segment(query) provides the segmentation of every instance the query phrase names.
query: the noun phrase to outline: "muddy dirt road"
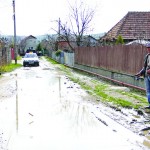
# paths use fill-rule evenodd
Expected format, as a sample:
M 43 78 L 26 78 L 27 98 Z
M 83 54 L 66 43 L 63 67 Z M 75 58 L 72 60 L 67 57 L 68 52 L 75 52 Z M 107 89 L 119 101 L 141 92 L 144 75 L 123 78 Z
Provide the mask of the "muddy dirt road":
M 0 150 L 72 150 L 142 150 L 149 149 L 143 143 L 145 142 L 145 138 L 136 134 L 117 123 L 102 113 L 97 108 L 103 107 L 102 105 L 98 107 L 90 102 L 91 97 L 76 84 L 71 81 L 60 71 L 46 61 L 41 59 L 40 66 L 38 67 L 23 67 L 11 73 L 5 74 L 3 78 L 0 79 Z

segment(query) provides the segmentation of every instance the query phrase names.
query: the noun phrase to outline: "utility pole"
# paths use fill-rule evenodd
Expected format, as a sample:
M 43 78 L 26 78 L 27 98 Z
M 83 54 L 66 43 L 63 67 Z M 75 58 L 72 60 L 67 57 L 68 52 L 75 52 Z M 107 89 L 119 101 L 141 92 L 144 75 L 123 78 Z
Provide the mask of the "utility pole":
M 61 22 L 59 17 L 58 24 L 58 38 L 60 42 L 60 24 Z
M 14 27 L 14 54 L 15 64 L 17 64 L 17 56 L 16 43 L 16 23 L 15 10 L 15 0 L 13 0 L 13 13 Z
M 60 17 L 58 20 L 58 32 L 57 45 L 57 49 L 59 49 L 60 36 Z

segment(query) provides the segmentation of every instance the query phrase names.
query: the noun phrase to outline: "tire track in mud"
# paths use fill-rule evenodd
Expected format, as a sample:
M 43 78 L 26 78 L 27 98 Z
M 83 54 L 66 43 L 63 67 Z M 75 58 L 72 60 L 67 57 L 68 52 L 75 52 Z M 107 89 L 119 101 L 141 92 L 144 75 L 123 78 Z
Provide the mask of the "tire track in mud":
M 4 100 L 6 98 L 12 97 L 16 92 L 16 80 L 14 76 L 10 75 L 11 76 L 4 77 L 0 79 L 0 101 Z
M 8 150 L 8 147 L 9 141 L 12 135 L 12 131 L 14 130 L 14 124 L 12 124 L 12 120 L 14 119 L 13 114 L 14 116 L 14 110 L 13 110 L 15 105 L 13 104 L 15 104 L 14 100 L 14 96 L 15 96 L 17 91 L 16 86 L 16 80 L 17 82 L 16 74 L 8 73 L 7 73 L 3 75 L 1 79 L 0 77 L 0 109 L 1 113 L 0 117 L 1 121 L 0 126 L 0 150 Z M 11 103 L 10 106 L 7 106 L 8 103 Z

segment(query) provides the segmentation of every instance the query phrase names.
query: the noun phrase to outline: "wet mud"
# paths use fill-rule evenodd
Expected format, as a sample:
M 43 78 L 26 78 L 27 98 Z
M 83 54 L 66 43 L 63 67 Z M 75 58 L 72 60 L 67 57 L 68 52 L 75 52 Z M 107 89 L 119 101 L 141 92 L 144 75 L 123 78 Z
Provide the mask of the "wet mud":
M 0 79 L 0 121 L 1 121 L 0 128 L 4 131 L 0 133 L 0 145 L 2 149 L 15 150 L 35 150 L 42 149 L 46 150 L 53 149 L 58 150 L 62 149 L 67 150 L 96 150 L 103 149 L 108 150 L 112 149 L 117 150 L 117 149 L 128 150 L 145 150 L 150 148 L 150 137 L 149 114 L 145 112 L 142 114 L 134 110 L 130 110 L 126 109 L 116 110 L 106 105 L 93 101 L 94 97 L 90 96 L 86 91 L 82 90 L 79 85 L 69 80 L 69 78 L 62 72 L 45 60 L 41 60 L 40 67 L 23 67 L 11 73 L 5 74 L 3 78 Z

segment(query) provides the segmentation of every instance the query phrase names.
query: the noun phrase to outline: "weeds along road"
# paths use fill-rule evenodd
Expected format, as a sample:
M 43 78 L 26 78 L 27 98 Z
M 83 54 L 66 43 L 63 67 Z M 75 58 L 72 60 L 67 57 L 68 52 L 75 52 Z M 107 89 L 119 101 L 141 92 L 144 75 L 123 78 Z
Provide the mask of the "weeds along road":
M 144 137 L 137 134 L 126 128 L 109 117 L 100 111 L 100 108 L 106 112 L 111 113 L 111 112 L 107 107 L 102 104 L 98 105 L 91 101 L 92 97 L 85 91 L 81 89 L 79 85 L 72 82 L 61 70 L 57 68 L 57 65 L 53 65 L 41 58 L 39 67 L 22 67 L 10 73 L 4 74 L 4 77 L 0 79 L 0 150 L 66 150 L 121 150 L 145 150 L 149 148 L 143 143 L 149 142 Z

